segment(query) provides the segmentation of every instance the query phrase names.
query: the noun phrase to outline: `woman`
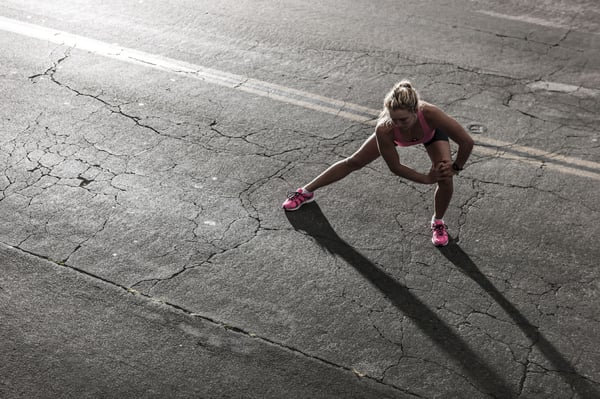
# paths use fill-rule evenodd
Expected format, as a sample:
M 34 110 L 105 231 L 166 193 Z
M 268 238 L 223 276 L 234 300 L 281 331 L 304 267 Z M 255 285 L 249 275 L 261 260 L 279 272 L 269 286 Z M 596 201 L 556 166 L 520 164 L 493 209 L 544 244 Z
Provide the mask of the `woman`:
M 370 163 L 381 155 L 392 172 L 401 177 L 423 184 L 437 184 L 434 196 L 434 214 L 431 221 L 432 243 L 437 246 L 446 246 L 449 240 L 446 226 L 443 217 L 449 205 L 453 192 L 453 176 L 461 171 L 469 158 L 474 144 L 473 140 L 459 123 L 435 106 L 420 100 L 417 92 L 409 81 L 403 80 L 395 85 L 384 99 L 384 108 L 379 117 L 375 131 L 353 155 L 334 164 L 309 183 L 288 196 L 282 206 L 285 211 L 294 211 L 304 204 L 314 201 L 314 191 L 339 180 Z M 429 173 L 423 174 L 400 163 L 396 146 L 404 147 L 423 144 L 432 163 Z M 458 149 L 454 163 L 451 156 L 449 138 L 458 144 Z

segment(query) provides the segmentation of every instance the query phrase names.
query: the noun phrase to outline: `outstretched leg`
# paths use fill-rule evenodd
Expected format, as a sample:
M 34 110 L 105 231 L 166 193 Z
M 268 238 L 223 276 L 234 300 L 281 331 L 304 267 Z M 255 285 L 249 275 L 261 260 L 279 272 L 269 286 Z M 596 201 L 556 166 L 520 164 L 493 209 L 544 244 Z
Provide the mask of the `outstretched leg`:
M 353 155 L 332 165 L 303 188 L 308 191 L 312 192 L 322 187 L 340 180 L 349 174 L 369 164 L 380 156 L 379 150 L 377 145 L 375 133 L 373 133 Z
M 282 204 L 282 208 L 287 211 L 293 211 L 298 209 L 304 204 L 314 201 L 314 195 L 312 192 L 319 188 L 340 180 L 352 172 L 361 168 L 368 164 L 380 156 L 374 132 L 353 155 L 332 165 L 308 184 L 295 192 L 289 194 L 287 200 Z

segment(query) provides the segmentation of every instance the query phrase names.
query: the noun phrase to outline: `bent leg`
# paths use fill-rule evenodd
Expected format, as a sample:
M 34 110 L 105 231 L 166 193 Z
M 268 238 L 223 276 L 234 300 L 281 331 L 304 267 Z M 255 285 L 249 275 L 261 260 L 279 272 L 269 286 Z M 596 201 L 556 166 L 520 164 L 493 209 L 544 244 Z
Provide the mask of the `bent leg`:
M 453 193 L 453 177 L 438 182 L 434 197 L 434 201 L 435 219 L 442 219 L 446 212 L 450 203 Z M 447 162 L 449 166 L 452 162 L 449 142 L 444 140 L 440 140 L 433 142 L 426 147 L 428 154 L 434 167 L 438 166 L 441 162 Z
M 380 156 L 379 150 L 377 145 L 375 133 L 373 133 L 353 155 L 332 165 L 303 188 L 311 192 L 342 179 L 352 172 L 357 170 L 369 164 Z

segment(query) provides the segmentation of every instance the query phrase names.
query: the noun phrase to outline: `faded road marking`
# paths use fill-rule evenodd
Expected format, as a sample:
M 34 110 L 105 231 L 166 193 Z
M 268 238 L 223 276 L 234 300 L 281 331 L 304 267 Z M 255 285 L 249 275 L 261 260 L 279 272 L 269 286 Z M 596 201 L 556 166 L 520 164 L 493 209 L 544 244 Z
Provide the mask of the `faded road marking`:
M 474 12 L 486 15 L 491 16 L 496 18 L 505 19 L 527 23 L 537 25 L 555 28 L 565 29 L 570 30 L 575 28 L 564 23 L 563 23 L 535 17 L 524 15 L 511 15 L 485 10 L 478 10 Z M 594 32 L 586 31 L 585 34 L 599 35 L 598 33 Z
M 600 90 L 586 88 L 579 86 L 572 85 L 546 81 L 537 81 L 527 85 L 530 89 L 535 90 L 539 90 L 572 94 L 583 97 L 592 97 L 600 95 Z
M 152 68 L 201 80 L 210 83 L 249 93 L 337 116 L 354 121 L 374 126 L 379 111 L 374 109 L 321 96 L 275 84 L 205 67 L 170 58 L 139 51 L 65 32 L 19 21 L 0 16 L 0 30 L 83 50 L 106 57 L 129 63 Z M 484 155 L 490 155 L 545 167 L 562 173 L 600 180 L 600 163 L 556 154 L 533 148 L 476 135 L 476 151 Z M 538 89 L 576 91 L 581 95 L 588 94 L 595 95 L 592 90 L 550 82 L 537 82 L 530 84 L 531 88 Z

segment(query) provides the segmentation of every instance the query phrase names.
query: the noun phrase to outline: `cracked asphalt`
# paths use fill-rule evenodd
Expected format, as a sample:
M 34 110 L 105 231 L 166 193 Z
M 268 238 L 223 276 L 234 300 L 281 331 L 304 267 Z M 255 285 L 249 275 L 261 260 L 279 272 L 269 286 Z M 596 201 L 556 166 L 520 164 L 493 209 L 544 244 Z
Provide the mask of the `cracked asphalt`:
M 156 0 L 91 2 L 70 0 L 57 6 L 37 0 L 5 1 L 0 6 L 0 82 L 3 101 L 0 111 L 0 338 L 0 394 L 2 398 L 170 397 L 204 398 L 600 398 L 600 287 L 599 281 L 600 191 L 600 45 L 597 4 L 592 0 L 531 2 L 527 1 L 387 2 L 211 2 L 185 1 L 169 6 Z M 453 242 L 443 250 L 431 246 L 427 224 L 431 217 L 433 188 L 398 179 L 381 160 L 318 192 L 316 202 L 290 214 L 279 209 L 284 196 L 336 161 L 353 153 L 373 130 L 372 119 L 391 84 L 408 77 L 427 100 L 441 107 L 471 131 L 477 146 L 465 170 L 455 181 L 455 194 L 446 218 Z M 131 63 L 91 50 L 5 28 L 7 19 L 61 31 L 198 67 L 195 74 L 141 60 Z M 421 171 L 429 168 L 423 148 L 401 149 L 401 161 Z M 202 67 L 230 74 L 212 81 Z

